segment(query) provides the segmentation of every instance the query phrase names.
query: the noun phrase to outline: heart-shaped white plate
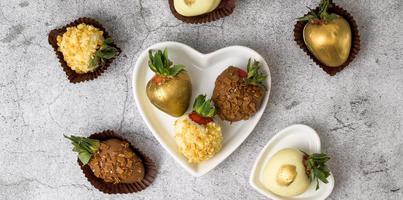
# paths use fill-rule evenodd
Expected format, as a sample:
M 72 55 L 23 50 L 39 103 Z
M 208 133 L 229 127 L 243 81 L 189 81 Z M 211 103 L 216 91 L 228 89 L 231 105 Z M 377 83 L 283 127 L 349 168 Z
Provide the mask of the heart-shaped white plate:
M 279 151 L 286 148 L 294 148 L 302 150 L 308 153 L 321 153 L 321 144 L 320 139 L 315 130 L 310 127 L 305 125 L 298 124 L 287 127 L 273 136 L 261 152 L 258 157 L 251 172 L 250 181 L 251 186 L 262 194 L 274 200 L 325 200 L 330 194 L 334 187 L 334 178 L 332 173 L 328 178 L 329 183 L 325 184 L 320 181 L 320 188 L 316 191 L 315 189 L 316 185 L 314 181 L 305 193 L 294 197 L 282 197 L 275 194 L 265 188 L 261 180 L 263 177 L 263 170 L 272 156 Z
M 231 154 L 247 137 L 252 131 L 261 117 L 267 104 L 269 97 L 271 85 L 271 78 L 269 68 L 263 57 L 253 50 L 249 48 L 241 46 L 233 46 L 224 48 L 208 54 L 203 54 L 184 44 L 176 42 L 162 42 L 151 46 L 144 51 L 139 57 L 135 65 L 133 76 L 133 84 L 134 96 L 138 109 L 147 125 L 156 138 L 160 143 L 175 160 L 190 173 L 194 176 L 200 176 L 206 173 L 215 167 Z M 208 98 L 211 98 L 216 77 L 229 66 L 236 66 L 245 69 L 249 58 L 255 59 L 261 63 L 261 70 L 268 75 L 266 82 L 268 90 L 260 109 L 253 117 L 248 120 L 234 123 L 223 122 L 216 116 L 215 121 L 221 125 L 224 139 L 223 143 L 222 150 L 210 159 L 198 164 L 192 164 L 188 163 L 186 158 L 178 151 L 174 136 L 175 136 L 173 124 L 177 118 L 170 116 L 159 110 L 151 104 L 146 94 L 146 84 L 152 78 L 154 74 L 148 67 L 148 51 L 151 49 L 155 50 L 168 48 L 169 58 L 173 63 L 185 65 L 192 82 L 192 94 L 191 105 L 198 94 L 207 94 Z M 191 111 L 190 105 L 188 111 Z

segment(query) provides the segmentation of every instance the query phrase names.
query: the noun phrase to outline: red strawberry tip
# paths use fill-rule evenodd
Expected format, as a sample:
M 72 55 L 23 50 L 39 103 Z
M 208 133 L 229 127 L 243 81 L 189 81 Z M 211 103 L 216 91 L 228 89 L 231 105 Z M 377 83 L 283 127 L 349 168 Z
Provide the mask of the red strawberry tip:
M 213 122 L 213 118 L 209 117 L 204 117 L 193 111 L 194 112 L 189 113 L 189 118 L 196 123 L 200 124 L 201 125 L 206 125 L 211 122 Z
M 164 83 L 166 79 L 166 77 L 162 76 L 156 74 L 152 79 L 154 82 L 155 83 L 158 85 L 160 85 Z
M 242 78 L 246 78 L 247 76 L 247 72 L 245 70 L 238 68 L 237 67 L 238 76 Z

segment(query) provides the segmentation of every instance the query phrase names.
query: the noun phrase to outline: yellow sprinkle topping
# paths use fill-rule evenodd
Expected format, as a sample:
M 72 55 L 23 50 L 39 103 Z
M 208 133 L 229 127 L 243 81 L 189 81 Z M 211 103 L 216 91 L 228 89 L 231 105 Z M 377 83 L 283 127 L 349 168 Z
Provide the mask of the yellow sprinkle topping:
M 175 130 L 176 134 L 175 138 L 180 152 L 187 158 L 189 163 L 198 163 L 209 159 L 221 150 L 222 144 L 223 139 L 221 131 L 221 127 L 217 124 L 213 122 L 208 123 L 205 127 L 194 122 L 187 116 L 179 119 L 175 122 Z
M 104 40 L 103 35 L 103 31 L 100 30 L 91 25 L 87 25 L 83 23 L 75 27 L 68 27 L 66 32 L 61 36 L 57 36 L 57 45 L 59 46 L 58 51 L 62 52 L 64 59 L 69 67 L 76 72 L 81 74 L 91 72 L 95 70 L 97 66 L 91 66 L 90 62 L 94 57 L 97 50 L 102 45 Z

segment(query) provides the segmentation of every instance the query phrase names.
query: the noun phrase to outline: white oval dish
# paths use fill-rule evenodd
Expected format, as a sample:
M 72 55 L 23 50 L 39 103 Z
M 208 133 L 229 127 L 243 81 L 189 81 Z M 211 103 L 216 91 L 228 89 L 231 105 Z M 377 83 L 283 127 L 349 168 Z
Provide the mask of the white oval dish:
M 271 78 L 269 68 L 263 57 L 255 51 L 249 48 L 241 46 L 232 46 L 224 48 L 208 54 L 203 54 L 184 44 L 176 42 L 161 42 L 153 45 L 146 49 L 139 57 L 135 65 L 133 73 L 133 92 L 137 107 L 148 127 L 159 142 L 170 155 L 187 171 L 194 176 L 200 176 L 211 170 L 219 164 L 233 152 L 247 137 L 253 130 L 260 119 L 266 107 L 269 97 L 271 85 Z M 173 63 L 185 65 L 192 82 L 192 91 L 191 106 L 197 94 L 207 94 L 208 98 L 211 98 L 216 77 L 225 69 L 229 66 L 236 66 L 245 69 L 249 58 L 255 59 L 261 63 L 261 70 L 267 74 L 266 84 L 267 86 L 267 92 L 260 109 L 253 117 L 248 120 L 234 123 L 223 122 L 216 116 L 215 121 L 221 125 L 224 139 L 221 151 L 212 158 L 199 164 L 192 164 L 188 163 L 185 157 L 178 151 L 174 136 L 175 136 L 173 125 L 177 118 L 170 116 L 159 110 L 151 104 L 146 95 L 146 84 L 152 78 L 154 74 L 148 67 L 148 51 L 151 49 L 162 49 L 167 48 L 169 53 L 169 58 Z M 187 113 L 191 111 L 190 105 Z
M 321 182 L 319 190 L 315 191 L 316 184 L 314 181 L 305 193 L 294 197 L 281 197 L 271 192 L 265 188 L 261 181 L 262 174 L 261 174 L 264 168 L 273 155 L 279 151 L 286 148 L 296 148 L 309 153 L 321 153 L 321 144 L 319 136 L 315 130 L 308 126 L 299 124 L 297 125 L 293 125 L 286 128 L 277 133 L 266 145 L 260 153 L 253 167 L 250 178 L 250 185 L 259 192 L 269 198 L 276 200 L 322 200 L 327 198 L 331 193 L 334 187 L 334 178 L 332 174 L 328 177 L 329 183 L 325 184 Z

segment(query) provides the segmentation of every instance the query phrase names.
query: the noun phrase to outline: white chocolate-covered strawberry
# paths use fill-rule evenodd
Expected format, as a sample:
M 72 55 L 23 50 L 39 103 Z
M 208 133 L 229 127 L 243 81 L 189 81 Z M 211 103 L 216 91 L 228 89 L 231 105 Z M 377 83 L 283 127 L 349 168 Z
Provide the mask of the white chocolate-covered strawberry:
M 221 0 L 174 0 L 174 6 L 176 11 L 180 14 L 184 16 L 196 16 L 204 14 L 212 11 L 217 8 L 218 5 L 220 4 Z
M 198 163 L 209 159 L 221 150 L 223 138 L 222 135 L 221 128 L 218 124 L 213 121 L 213 117 L 215 114 L 215 108 L 211 104 L 211 100 L 205 100 L 206 96 L 202 95 L 198 95 L 193 106 L 193 111 L 187 115 L 175 121 L 175 136 L 176 142 L 178 146 L 179 151 L 187 158 L 190 163 Z

